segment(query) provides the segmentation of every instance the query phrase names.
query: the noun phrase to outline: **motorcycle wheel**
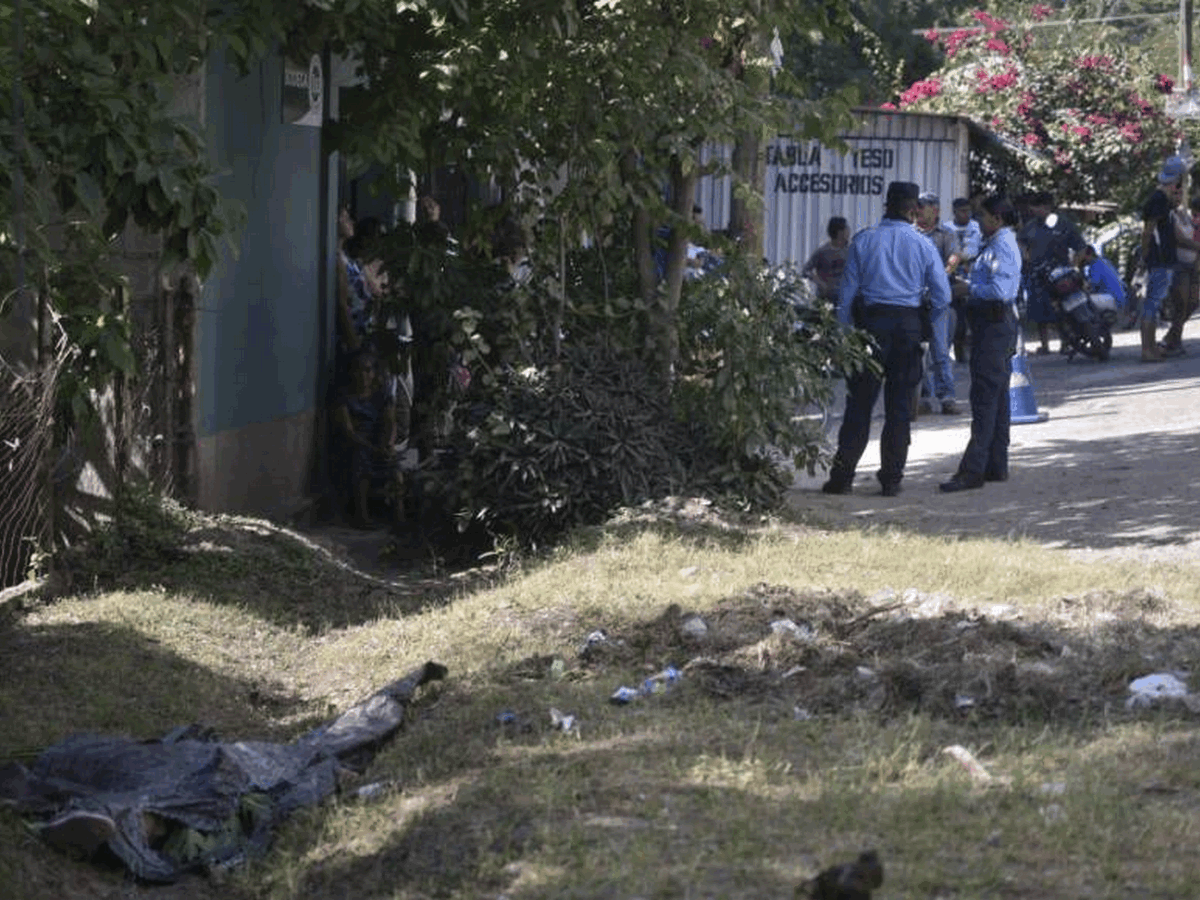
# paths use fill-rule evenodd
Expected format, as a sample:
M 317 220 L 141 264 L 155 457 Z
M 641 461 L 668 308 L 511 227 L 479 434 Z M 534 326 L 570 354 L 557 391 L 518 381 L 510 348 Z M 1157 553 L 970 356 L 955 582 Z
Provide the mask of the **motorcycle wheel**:
M 1079 330 L 1075 322 L 1066 316 L 1060 316 L 1058 324 L 1063 353 L 1066 355 L 1068 362 L 1072 361 L 1077 352 L 1087 355 L 1088 350 L 1086 337 Z
M 1109 360 L 1112 344 L 1112 337 L 1111 332 L 1107 329 L 1101 329 L 1098 334 L 1089 341 L 1089 350 L 1090 354 L 1099 361 L 1103 362 Z

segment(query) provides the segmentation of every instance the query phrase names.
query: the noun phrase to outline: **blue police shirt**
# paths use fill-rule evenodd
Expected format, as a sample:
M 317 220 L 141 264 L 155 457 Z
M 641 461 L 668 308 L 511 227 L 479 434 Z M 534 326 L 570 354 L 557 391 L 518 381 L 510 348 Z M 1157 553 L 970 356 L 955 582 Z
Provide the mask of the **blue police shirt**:
M 851 308 L 855 296 L 861 293 L 867 305 L 887 305 L 919 309 L 924 293 L 929 292 L 935 322 L 951 303 L 950 287 L 943 264 L 934 245 L 908 221 L 884 218 L 879 224 L 858 233 L 851 242 L 843 272 L 838 307 L 838 317 L 842 324 L 849 325 L 852 319 Z
M 1118 274 L 1107 260 L 1102 257 L 1098 257 L 1085 268 L 1085 275 L 1090 283 L 1099 287 L 1101 293 L 1105 293 L 1113 296 L 1119 308 L 1124 308 L 1126 301 L 1125 288 Z
M 979 254 L 971 268 L 969 278 L 969 296 L 968 305 L 982 301 L 999 301 L 1014 303 L 1020 286 L 1022 261 L 1016 238 L 1011 228 L 1003 226 L 989 237 L 985 237 Z

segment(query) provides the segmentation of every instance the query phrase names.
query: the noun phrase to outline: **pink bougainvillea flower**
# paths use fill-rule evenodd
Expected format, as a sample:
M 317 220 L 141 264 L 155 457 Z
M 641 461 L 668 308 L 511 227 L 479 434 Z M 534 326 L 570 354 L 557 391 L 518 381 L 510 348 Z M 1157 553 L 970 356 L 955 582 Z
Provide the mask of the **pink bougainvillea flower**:
M 1038 3 L 1033 5 L 1030 11 L 1030 16 L 1035 22 L 1044 20 L 1053 15 L 1053 9 L 1047 5 Z
M 1042 145 L 1042 140 L 1041 136 L 1033 132 L 1024 133 L 1022 140 L 1025 145 L 1032 147 L 1036 147 Z
M 997 38 L 992 38 L 987 41 L 985 47 L 987 50 L 1000 53 L 1006 55 L 1010 53 L 1010 47 L 1004 40 Z
M 1019 77 L 1016 68 L 1009 67 L 1002 72 L 995 75 L 989 80 L 989 84 L 992 90 L 997 92 L 1002 91 L 1017 84 Z
M 935 97 L 941 93 L 942 87 L 940 80 L 933 78 L 916 82 L 900 95 L 899 102 L 901 107 L 915 103 L 926 97 Z
M 1164 74 L 1158 74 L 1155 81 L 1155 87 L 1160 93 L 1167 94 L 1171 93 L 1174 88 L 1174 80 Z
M 889 110 L 894 111 L 898 109 L 895 103 L 889 101 L 881 104 L 879 108 L 882 110 Z
M 1152 114 L 1156 111 L 1155 106 L 1135 93 L 1130 93 L 1129 98 L 1130 102 L 1144 114 L 1148 115 Z
M 946 39 L 944 43 L 945 53 L 950 57 L 954 56 L 963 45 L 982 32 L 978 29 L 958 29 L 950 34 Z
M 978 10 L 973 13 L 974 18 L 983 24 L 988 31 L 994 34 L 1004 30 L 1008 27 L 1008 23 L 982 10 Z
M 1143 133 L 1140 127 L 1133 123 L 1125 123 L 1119 128 L 1120 133 L 1131 143 L 1140 143 L 1143 138 Z

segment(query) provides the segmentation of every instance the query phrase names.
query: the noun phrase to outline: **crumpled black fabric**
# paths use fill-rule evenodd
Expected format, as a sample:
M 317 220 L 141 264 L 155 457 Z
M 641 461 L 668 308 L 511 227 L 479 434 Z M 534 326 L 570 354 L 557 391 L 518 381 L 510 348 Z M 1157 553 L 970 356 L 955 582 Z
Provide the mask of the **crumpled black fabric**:
M 446 668 L 430 661 L 340 715 L 288 744 L 250 741 L 221 742 L 198 726 L 184 726 L 154 741 L 140 741 L 123 737 L 75 735 L 47 749 L 28 768 L 13 763 L 0 770 L 0 798 L 23 813 L 42 818 L 41 833 L 47 840 L 65 850 L 91 855 L 105 845 L 138 877 L 152 881 L 172 881 L 188 870 L 226 864 L 265 847 L 275 826 L 298 807 L 314 805 L 336 791 L 338 769 L 365 766 L 375 751 L 403 725 L 407 706 L 420 686 L 445 677 Z

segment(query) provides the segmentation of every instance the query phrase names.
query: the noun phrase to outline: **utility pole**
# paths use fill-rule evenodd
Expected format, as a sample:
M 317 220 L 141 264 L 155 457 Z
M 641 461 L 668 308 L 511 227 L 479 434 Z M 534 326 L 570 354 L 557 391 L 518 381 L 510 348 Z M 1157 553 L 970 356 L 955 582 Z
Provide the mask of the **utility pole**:
M 1194 89 L 1192 66 L 1192 25 L 1193 4 L 1192 0 L 1180 0 L 1180 86 L 1190 94 Z
M 1180 82 L 1176 89 L 1177 101 L 1173 110 L 1169 103 L 1167 113 L 1180 120 L 1200 118 L 1200 106 L 1197 102 L 1192 69 L 1192 28 L 1193 0 L 1180 0 L 1180 33 L 1179 38 L 1180 60 Z M 1189 142 L 1186 133 L 1180 139 L 1177 154 L 1186 161 L 1189 169 L 1193 161 Z

